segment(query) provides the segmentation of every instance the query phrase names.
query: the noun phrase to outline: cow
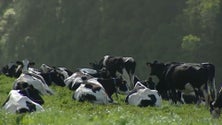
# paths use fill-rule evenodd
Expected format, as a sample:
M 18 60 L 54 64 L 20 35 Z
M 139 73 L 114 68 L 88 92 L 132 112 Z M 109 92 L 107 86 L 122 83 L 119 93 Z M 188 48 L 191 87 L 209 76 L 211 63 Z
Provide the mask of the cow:
M 64 78 L 65 79 L 72 75 L 74 73 L 72 71 L 65 67 L 59 67 L 51 66 L 44 64 L 43 63 L 40 67 L 40 72 L 45 73 L 49 72 L 53 70 L 56 70 L 58 73 L 63 74 Z
M 125 100 L 126 103 L 132 105 L 139 106 L 139 107 L 156 106 L 161 106 L 162 99 L 160 95 L 159 95 L 157 90 L 152 90 L 143 85 L 142 83 L 138 81 L 135 85 L 133 89 L 127 96 Z
M 175 103 L 177 103 L 177 100 L 181 102 L 179 94 L 175 91 L 177 90 L 181 91 L 187 89 L 185 85 L 189 84 L 193 87 L 189 87 L 188 89 L 192 88 L 193 89 L 189 91 L 194 91 L 196 96 L 200 101 L 199 91 L 203 92 L 204 98 L 206 102 L 207 106 L 209 104 L 209 100 L 212 100 L 212 98 L 216 97 L 215 91 L 216 93 L 215 86 L 212 93 L 210 89 L 212 87 L 210 86 L 214 86 L 215 82 L 211 82 L 209 81 L 213 81 L 215 72 L 214 66 L 212 64 L 208 63 L 199 63 L 201 64 L 195 63 L 180 63 L 174 62 L 165 64 L 157 61 L 155 61 L 152 63 L 147 62 L 146 65 L 150 67 L 151 69 L 150 75 L 155 75 L 159 78 L 159 82 L 156 87 L 157 87 L 157 89 L 161 94 L 162 95 L 167 95 L 167 92 L 169 92 L 169 98 Z
M 221 87 L 218 94 L 217 99 L 216 97 L 215 101 L 211 102 L 210 105 L 210 112 L 213 118 L 219 118 L 220 114 L 221 114 L 222 104 L 222 87 Z
M 22 85 L 26 85 L 29 86 L 24 89 L 20 90 L 11 90 L 9 93 L 8 97 L 2 106 L 2 108 L 6 110 L 7 112 L 14 113 L 22 113 L 38 111 L 44 111 L 44 108 L 40 105 L 44 104 L 44 101 L 41 96 L 40 96 L 38 91 L 31 85 L 26 84 L 28 83 Z
M 49 94 L 50 95 L 54 94 L 54 93 L 49 87 L 46 83 L 44 79 L 39 75 L 34 74 L 36 75 L 25 73 L 27 74 L 21 74 L 20 77 L 15 80 L 12 88 L 13 89 L 17 90 L 20 89 L 20 84 L 27 83 L 30 85 L 34 85 L 32 86 L 36 89 L 43 95 Z
M 123 75 L 124 79 L 126 79 L 128 85 L 130 89 L 132 89 L 134 85 L 133 86 L 133 81 L 136 65 L 136 63 L 133 57 L 127 57 L 115 56 L 105 55 L 99 62 L 98 64 L 92 63 L 89 64 L 93 67 L 93 68 L 97 70 L 102 68 L 105 67 L 109 72 L 112 77 L 116 77 L 117 75 L 117 73 L 119 73 Z
M 101 78 L 92 78 L 87 80 L 86 80 L 82 83 L 79 86 L 76 90 L 73 95 L 73 99 L 80 101 L 87 101 L 95 103 L 102 104 L 112 103 L 113 101 L 112 97 L 111 96 L 119 91 L 128 92 L 128 90 L 126 86 L 126 83 L 120 78 L 107 79 Z M 119 90 L 116 89 L 118 88 Z
M 74 73 L 69 77 L 64 80 L 64 81 L 66 85 L 70 90 L 74 90 L 75 91 L 84 81 L 88 79 L 93 78 L 91 75 L 85 74 L 81 72 L 76 72 Z
M 13 89 L 17 89 L 18 84 L 25 82 L 29 84 L 34 86 L 41 94 L 48 94 L 52 95 L 54 92 L 49 88 L 49 84 L 50 86 L 52 82 L 56 84 L 57 85 L 61 86 L 65 86 L 65 85 L 64 81 L 65 77 L 60 71 L 58 73 L 58 70 L 54 69 L 51 70 L 46 73 L 44 73 L 40 71 L 38 72 L 32 70 L 31 71 L 29 67 L 30 65 L 28 60 L 23 60 L 23 62 L 21 62 L 21 66 L 23 66 L 22 73 L 15 81 L 13 87 Z
M 86 80 L 92 78 L 101 78 L 108 79 L 112 78 L 109 74 L 109 72 L 104 68 L 103 68 L 100 70 L 96 70 L 89 68 L 78 68 L 76 72 L 75 72 L 70 76 L 64 80 L 65 83 L 67 87 L 71 90 L 76 90 L 79 86 L 80 84 L 84 82 L 84 80 Z
M 112 101 L 109 97 L 105 91 L 105 89 L 101 86 L 97 84 L 93 83 L 88 83 L 86 84 L 80 84 L 80 85 L 76 90 L 73 95 L 73 99 L 76 100 L 81 101 L 79 102 L 87 101 L 92 103 L 101 104 L 107 104 L 112 102 Z
M 19 77 L 20 73 L 21 75 L 21 70 L 18 70 L 18 64 L 15 63 L 15 62 L 11 62 L 1 68 L 1 73 L 9 77 Z
M 24 71 L 28 69 L 29 67 L 34 65 L 36 63 L 32 62 L 29 62 L 29 60 L 25 59 L 21 61 L 11 62 L 8 64 L 2 67 L 1 72 L 7 76 L 12 77 L 18 78 L 21 74 L 23 69 L 23 71 Z

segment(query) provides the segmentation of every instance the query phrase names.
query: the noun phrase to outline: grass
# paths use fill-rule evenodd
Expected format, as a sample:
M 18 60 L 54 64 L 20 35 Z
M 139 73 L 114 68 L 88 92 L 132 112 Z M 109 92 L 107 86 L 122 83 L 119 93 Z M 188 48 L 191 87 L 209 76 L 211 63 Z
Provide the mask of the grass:
M 187 105 L 172 105 L 167 101 L 163 101 L 163 105 L 160 107 L 148 107 L 142 108 L 125 104 L 124 102 L 125 96 L 121 94 L 119 97 L 113 96 L 114 100 L 117 102 L 116 104 L 102 105 L 93 104 L 86 102 L 83 103 L 72 100 L 72 92 L 65 87 L 51 86 L 51 87 L 56 93 L 52 96 L 43 96 L 45 103 L 43 106 L 45 110 L 44 112 L 37 112 L 25 114 L 14 114 L 6 113 L 2 108 L 0 111 L 0 125 L 78 125 L 129 125 L 191 125 L 221 125 L 222 121 L 222 118 L 216 119 L 211 118 L 209 111 L 205 106 Z M 0 76 L 0 105 L 4 102 L 12 86 L 14 79 L 3 76 Z

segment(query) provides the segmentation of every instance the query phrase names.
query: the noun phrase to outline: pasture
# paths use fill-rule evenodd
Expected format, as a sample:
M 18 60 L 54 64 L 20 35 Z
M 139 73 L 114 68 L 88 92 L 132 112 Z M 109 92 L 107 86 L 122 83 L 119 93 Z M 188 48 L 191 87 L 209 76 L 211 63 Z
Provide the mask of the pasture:
M 55 93 L 55 95 L 49 96 L 43 96 L 45 103 L 43 106 L 45 110 L 44 112 L 38 112 L 23 114 L 13 114 L 7 113 L 1 109 L 0 112 L 0 125 L 78 125 L 129 125 L 152 125 L 150 124 L 159 125 L 221 125 L 222 121 L 222 118 L 216 119 L 211 118 L 210 112 L 206 107 L 202 105 L 198 106 L 194 105 L 172 105 L 167 101 L 163 101 L 162 107 L 150 107 L 142 108 L 125 104 L 124 100 L 125 96 L 120 94 L 117 99 L 114 93 L 113 98 L 116 102 L 115 104 L 103 105 L 92 104 L 87 102 L 82 103 L 72 100 L 72 92 L 65 87 L 51 86 Z M 2 105 L 6 99 L 9 91 L 12 87 L 13 82 L 15 78 L 9 78 L 0 74 L 0 104 Z

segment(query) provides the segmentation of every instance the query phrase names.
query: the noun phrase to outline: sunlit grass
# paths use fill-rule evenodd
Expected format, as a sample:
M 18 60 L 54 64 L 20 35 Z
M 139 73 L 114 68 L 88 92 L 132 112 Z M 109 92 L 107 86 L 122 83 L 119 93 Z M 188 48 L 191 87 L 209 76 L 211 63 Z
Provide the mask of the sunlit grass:
M 163 105 L 160 107 L 150 107 L 142 108 L 125 104 L 124 101 L 125 97 L 124 95 L 114 96 L 113 97 L 116 102 L 115 104 L 103 105 L 92 104 L 87 102 L 78 102 L 72 99 L 72 92 L 66 88 L 55 86 L 51 86 L 54 91 L 55 91 L 55 95 L 51 96 L 43 96 L 45 103 L 43 106 L 45 110 L 44 112 L 37 112 L 25 114 L 10 114 L 1 109 L 0 114 L 0 125 L 64 125 L 153 125 L 216 125 L 221 125 L 222 121 L 222 118 L 218 119 L 212 119 L 210 115 L 209 110 L 205 106 L 187 105 L 171 105 L 168 101 L 163 101 Z M 5 100 L 7 96 L 7 92 L 9 92 L 12 86 L 14 79 L 5 77 L 6 76 L 0 76 L 0 92 L 1 98 L 0 103 L 2 104 Z

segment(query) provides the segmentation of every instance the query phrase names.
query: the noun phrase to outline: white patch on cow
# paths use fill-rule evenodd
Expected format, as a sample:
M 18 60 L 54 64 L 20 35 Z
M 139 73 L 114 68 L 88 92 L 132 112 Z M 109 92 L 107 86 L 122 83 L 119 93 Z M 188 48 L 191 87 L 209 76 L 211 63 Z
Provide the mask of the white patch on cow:
M 182 92 L 186 94 L 188 94 L 194 92 L 194 88 L 193 87 L 190 83 L 186 83 L 188 84 L 185 84 L 185 88 Z
M 42 78 L 42 76 L 35 74 L 31 75 L 25 74 L 22 73 L 19 77 L 19 78 L 16 79 L 14 83 L 14 88 L 17 84 L 17 83 L 21 82 L 25 82 L 29 84 L 29 85 L 33 85 L 34 88 L 38 90 L 41 94 L 45 95 L 46 94 L 52 94 L 54 93 L 48 86 L 44 80 L 44 78 Z M 35 77 L 36 76 L 38 77 Z M 39 79 L 40 78 L 42 79 Z
M 26 104 L 26 102 L 28 102 L 34 104 L 36 108 L 36 111 L 44 111 L 43 107 L 37 103 L 36 103 L 30 99 L 26 96 L 21 95 L 19 92 L 19 90 L 11 90 L 9 94 L 9 100 L 5 103 L 3 107 L 7 112 L 14 113 L 20 109 L 25 108 L 25 109 L 29 109 Z
M 110 56 L 109 55 L 105 55 L 103 61 L 103 66 L 106 66 L 106 62 L 107 60 Z
M 142 89 L 143 88 L 139 89 L 136 93 L 131 94 L 128 98 L 128 103 L 132 105 L 139 106 L 141 101 L 144 100 L 151 100 L 151 98 L 147 95 L 154 95 L 156 99 L 155 106 L 161 106 L 162 100 L 161 96 L 159 95 L 157 90 L 152 90 L 146 87 L 142 84 L 139 82 L 137 82 L 134 88 L 136 88 L 140 86 L 144 88 Z
M 50 71 L 51 69 L 52 71 L 52 68 L 45 64 L 43 64 L 40 66 L 40 70 L 44 73 L 46 73 Z
M 72 88 L 75 84 L 76 83 L 83 83 L 82 76 L 81 76 L 77 73 L 73 73 L 73 74 L 64 80 L 64 84 L 65 83 L 67 87 L 70 86 L 71 83 L 72 85 L 71 84 Z M 86 74 L 86 76 L 87 76 L 87 75 Z M 89 75 L 89 77 L 90 77 L 90 76 Z
M 135 60 L 131 57 L 122 57 L 124 61 L 125 62 L 129 61 L 133 61 Z
M 106 93 L 104 88 L 103 87 L 98 91 L 94 92 L 90 89 L 85 87 L 85 84 L 81 84 L 78 88 L 74 93 L 74 98 L 79 101 L 82 96 L 85 95 L 92 95 L 96 97 L 96 100 L 92 102 L 94 103 L 99 104 L 108 104 L 111 100 Z

